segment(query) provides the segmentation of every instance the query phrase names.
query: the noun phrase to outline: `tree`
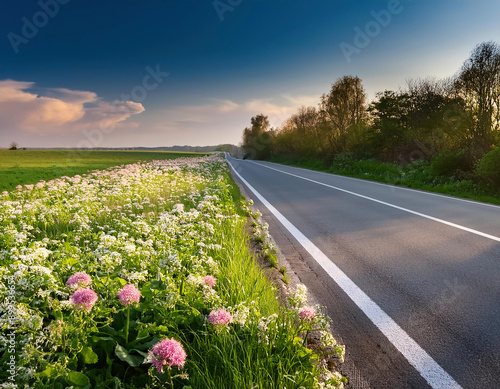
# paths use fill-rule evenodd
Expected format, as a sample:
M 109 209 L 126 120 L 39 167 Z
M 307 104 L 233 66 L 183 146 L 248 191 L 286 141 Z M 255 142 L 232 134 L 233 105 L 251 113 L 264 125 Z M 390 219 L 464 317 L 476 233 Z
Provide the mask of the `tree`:
M 318 131 L 319 112 L 312 106 L 307 107 L 301 106 L 296 113 L 291 116 L 286 123 L 287 127 L 293 130 L 295 134 L 295 148 L 302 155 L 311 155 L 317 152 L 321 147 L 322 142 L 321 135 Z
M 377 99 L 372 102 L 368 110 L 371 114 L 372 124 L 370 140 L 373 150 L 387 160 L 407 163 L 414 159 L 431 159 L 437 154 L 446 150 L 457 151 L 466 148 L 470 134 L 468 130 L 471 122 L 465 107 L 465 101 L 454 93 L 449 80 L 437 80 L 429 78 L 407 81 L 408 88 L 399 92 L 389 91 L 377 94 Z
M 483 42 L 475 47 L 471 53 L 470 57 L 466 60 L 461 69 L 456 81 L 456 88 L 466 101 L 473 115 L 475 121 L 473 131 L 473 135 L 476 145 L 484 152 L 491 146 L 495 139 L 493 131 L 499 129 L 500 119 L 500 46 L 493 42 Z
M 332 86 L 329 94 L 321 95 L 320 110 L 323 120 L 329 124 L 330 130 L 327 138 L 334 152 L 342 151 L 345 141 L 346 134 L 350 126 L 357 125 L 364 121 L 366 116 L 366 95 L 362 86 L 361 80 L 356 76 L 344 76 L 336 81 Z
M 231 144 L 220 144 L 215 147 L 215 151 L 226 152 L 230 154 L 231 156 L 235 157 L 240 157 L 241 155 L 241 151 L 239 147 L 235 145 Z
M 9 151 L 10 150 L 17 150 L 18 148 L 18 144 L 16 142 L 12 142 L 10 145 Z
M 410 96 L 406 93 L 387 90 L 377 94 L 377 98 L 373 101 L 368 109 L 371 115 L 372 121 L 370 141 L 370 145 L 373 152 L 378 156 L 391 161 L 400 160 L 407 151 L 410 140 L 409 122 L 408 122 L 411 105 Z
M 251 127 L 244 128 L 242 146 L 245 152 L 245 158 L 252 159 L 265 159 L 270 156 L 271 152 L 272 141 L 274 137 L 274 131 L 270 129 L 270 125 L 268 117 L 262 114 L 261 114 L 251 118 Z
M 467 112 L 465 100 L 454 92 L 454 79 L 437 80 L 433 78 L 411 80 L 407 81 L 409 102 L 408 119 L 408 126 L 414 141 L 424 146 L 425 153 L 424 158 L 429 158 L 438 153 L 447 150 L 456 151 L 467 147 L 470 140 L 470 133 L 469 129 L 472 125 L 472 120 Z

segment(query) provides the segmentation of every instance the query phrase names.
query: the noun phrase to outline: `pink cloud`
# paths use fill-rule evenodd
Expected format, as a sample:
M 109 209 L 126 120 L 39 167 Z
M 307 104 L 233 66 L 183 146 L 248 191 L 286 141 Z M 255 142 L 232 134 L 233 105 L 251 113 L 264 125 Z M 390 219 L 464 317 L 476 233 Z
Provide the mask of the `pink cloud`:
M 145 110 L 142 104 L 131 101 L 113 101 L 112 103 L 103 101 L 94 92 L 72 90 L 60 88 L 45 89 L 39 94 L 28 91 L 34 86 L 34 82 L 26 82 L 10 80 L 0 80 L 0 129 L 16 130 L 24 133 L 39 134 L 65 134 L 97 128 L 117 128 L 132 115 L 140 113 Z

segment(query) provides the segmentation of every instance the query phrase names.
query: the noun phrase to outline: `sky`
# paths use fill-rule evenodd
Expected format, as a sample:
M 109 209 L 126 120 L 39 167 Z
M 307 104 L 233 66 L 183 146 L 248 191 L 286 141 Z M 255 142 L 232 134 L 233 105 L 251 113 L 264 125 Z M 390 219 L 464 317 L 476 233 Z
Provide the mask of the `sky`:
M 150 147 L 180 145 L 198 146 L 240 142 L 244 128 L 250 126 L 250 118 L 261 113 L 268 116 L 272 126 L 278 126 L 301 106 L 317 105 L 322 94 L 327 93 L 334 82 L 346 74 L 360 77 L 369 99 L 374 99 L 378 91 L 403 89 L 408 79 L 430 77 L 443 78 L 455 75 L 476 44 L 486 41 L 500 42 L 500 3 L 496 0 L 140 0 L 0 0 L 0 149 L 15 142 L 21 147 Z

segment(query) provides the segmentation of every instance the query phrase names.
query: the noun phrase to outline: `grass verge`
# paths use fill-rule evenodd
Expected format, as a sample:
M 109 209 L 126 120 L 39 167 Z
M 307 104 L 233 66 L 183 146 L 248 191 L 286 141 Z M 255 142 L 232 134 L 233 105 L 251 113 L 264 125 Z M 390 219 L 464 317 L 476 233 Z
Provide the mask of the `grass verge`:
M 298 158 L 274 157 L 271 161 L 277 163 L 330 173 L 395 185 L 463 198 L 483 202 L 500 205 L 500 193 L 488 185 L 481 184 L 468 177 L 460 179 L 432 175 L 430 163 L 423 161 L 415 161 L 405 166 L 373 160 L 357 160 L 347 157 L 339 157 L 331 164 L 312 158 Z

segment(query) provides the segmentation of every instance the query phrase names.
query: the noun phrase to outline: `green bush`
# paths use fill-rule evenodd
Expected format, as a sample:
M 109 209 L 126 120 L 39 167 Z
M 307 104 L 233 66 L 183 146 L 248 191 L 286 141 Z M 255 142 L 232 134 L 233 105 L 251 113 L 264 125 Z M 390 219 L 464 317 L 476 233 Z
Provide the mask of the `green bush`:
M 492 182 L 495 186 L 500 186 L 500 148 L 496 148 L 485 154 L 479 162 L 477 166 L 477 172 L 478 176 L 488 181 Z
M 462 150 L 458 152 L 446 151 L 439 154 L 432 160 L 431 167 L 431 171 L 433 175 L 438 176 L 451 176 L 455 175 L 457 171 L 466 171 L 470 169 L 465 151 L 466 150 Z

